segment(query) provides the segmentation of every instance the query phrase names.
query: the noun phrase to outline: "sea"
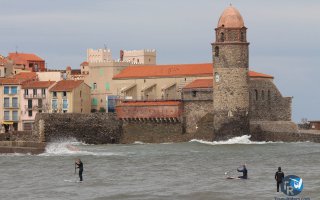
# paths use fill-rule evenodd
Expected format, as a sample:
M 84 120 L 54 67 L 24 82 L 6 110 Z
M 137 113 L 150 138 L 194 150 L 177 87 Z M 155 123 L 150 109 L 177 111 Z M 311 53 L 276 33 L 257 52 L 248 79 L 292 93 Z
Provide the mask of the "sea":
M 32 200 L 39 199 L 58 200 L 62 199 L 79 200 L 198 200 L 260 199 L 264 200 L 281 199 L 290 199 L 290 197 L 281 192 L 276 192 L 275 173 L 280 165 L 285 175 L 295 175 L 303 179 L 303 189 L 301 193 L 293 197 L 301 199 L 320 199 L 320 144 L 308 142 L 289 143 L 279 142 L 254 142 L 250 140 L 250 136 L 240 136 L 226 141 L 214 142 L 195 140 L 183 143 L 146 144 L 138 141 L 132 144 L 100 145 L 89 145 L 73 139 L 66 139 L 53 142 L 48 144 L 45 153 L 38 155 L 14 154 L 0 154 L 0 200 Z M 242 175 L 236 170 L 244 164 L 248 167 L 248 180 L 226 179 L 226 172 L 235 176 Z M 79 182 L 79 178 L 74 163 L 77 158 L 81 159 L 84 165 L 83 182 Z

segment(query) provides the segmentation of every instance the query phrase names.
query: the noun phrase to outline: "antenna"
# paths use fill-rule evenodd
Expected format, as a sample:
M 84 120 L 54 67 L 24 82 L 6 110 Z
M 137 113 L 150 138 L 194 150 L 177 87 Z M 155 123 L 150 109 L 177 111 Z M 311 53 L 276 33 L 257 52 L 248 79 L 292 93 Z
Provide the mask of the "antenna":
M 15 51 L 16 49 L 16 55 L 18 52 L 18 46 L 16 44 Z

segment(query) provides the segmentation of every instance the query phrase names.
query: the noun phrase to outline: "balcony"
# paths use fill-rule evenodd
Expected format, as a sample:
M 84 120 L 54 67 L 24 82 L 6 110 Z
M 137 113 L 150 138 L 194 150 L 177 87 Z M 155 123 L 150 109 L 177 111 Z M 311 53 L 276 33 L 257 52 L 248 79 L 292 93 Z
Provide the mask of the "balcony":
M 29 99 L 42 99 L 46 98 L 46 95 L 44 94 L 35 94 L 37 95 L 29 94 L 24 94 L 24 98 Z
M 10 103 L 4 103 L 4 108 L 11 109 L 18 109 L 19 108 L 19 104 L 17 103 L 8 104 Z

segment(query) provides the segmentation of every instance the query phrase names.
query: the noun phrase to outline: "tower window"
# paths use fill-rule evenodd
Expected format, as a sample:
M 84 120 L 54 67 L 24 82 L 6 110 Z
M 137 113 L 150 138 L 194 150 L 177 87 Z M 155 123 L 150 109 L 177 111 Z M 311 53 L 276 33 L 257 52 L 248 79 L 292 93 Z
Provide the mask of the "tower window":
M 245 33 L 241 31 L 240 36 L 240 41 L 243 42 L 245 41 L 244 34 Z
M 215 49 L 215 57 L 219 57 L 219 47 L 216 46 Z
M 220 37 L 220 41 L 223 42 L 224 42 L 225 38 L 225 36 L 223 32 L 221 32 Z
M 271 100 L 271 93 L 269 89 L 268 92 L 268 100 Z
M 255 98 L 257 102 L 258 100 L 258 90 L 255 90 Z
M 264 90 L 262 90 L 261 97 L 263 101 L 264 99 Z

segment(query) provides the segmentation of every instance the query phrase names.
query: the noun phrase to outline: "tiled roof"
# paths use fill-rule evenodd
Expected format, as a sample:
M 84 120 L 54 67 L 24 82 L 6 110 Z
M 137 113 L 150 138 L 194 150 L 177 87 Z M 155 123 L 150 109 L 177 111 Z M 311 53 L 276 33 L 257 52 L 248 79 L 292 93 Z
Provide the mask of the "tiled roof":
M 81 74 L 81 70 L 79 69 L 73 69 L 75 70 L 71 70 L 71 75 L 77 75 Z
M 54 84 L 56 82 L 52 81 L 31 81 L 33 82 L 24 83 L 22 86 L 23 89 L 32 88 L 47 88 Z
M 15 52 L 17 53 L 9 53 L 9 56 L 8 57 L 13 60 L 15 61 L 17 60 L 18 62 L 18 59 L 20 63 L 21 60 L 30 61 L 44 61 L 43 59 L 38 56 L 34 54 L 26 53 L 19 53 Z
M 85 61 L 81 63 L 80 66 L 88 66 L 90 64 L 86 61 Z
M 1 58 L 0 56 L 0 65 L 3 65 L 7 63 L 8 62 L 6 58 Z
M 77 87 L 82 83 L 84 82 L 81 80 L 62 80 L 58 82 L 57 81 L 56 85 L 55 85 L 49 90 L 52 91 L 71 91 Z
M 20 80 L 33 80 L 37 79 L 37 73 L 35 72 L 20 72 L 20 73 L 13 76 L 13 78 Z
M 213 76 L 213 67 L 212 63 L 205 63 L 203 64 L 186 64 L 166 65 L 162 65 L 140 66 L 132 66 L 128 67 L 123 70 L 118 74 L 113 77 L 113 79 L 125 79 L 142 78 L 165 77 L 177 77 L 200 76 Z M 252 71 L 250 71 L 249 74 L 250 77 L 261 78 L 273 78 L 272 76 Z
M 184 89 L 202 88 L 213 88 L 213 78 L 209 79 L 199 79 L 195 80 L 184 87 Z M 253 71 L 249 71 L 249 74 L 250 78 L 273 78 L 273 76 L 268 75 L 260 73 L 255 72 Z
M 177 106 L 181 104 L 181 102 L 179 101 L 130 101 L 126 102 L 122 102 L 116 106 Z
M 253 71 L 249 71 L 249 74 L 250 78 L 272 78 L 273 80 L 274 77 L 270 75 L 260 73 Z
M 194 81 L 185 86 L 184 89 L 197 88 L 212 88 L 213 86 L 213 79 L 198 79 Z
M 3 85 L 19 85 L 23 82 L 19 80 L 14 78 L 0 78 L 0 84 Z
M 206 63 L 204 64 L 184 64 L 162 65 L 140 66 L 132 66 L 128 67 L 123 70 L 118 74 L 113 77 L 115 79 L 126 79 L 135 78 L 156 77 L 175 77 L 196 76 L 208 76 L 212 75 L 212 64 L 210 63 Z

